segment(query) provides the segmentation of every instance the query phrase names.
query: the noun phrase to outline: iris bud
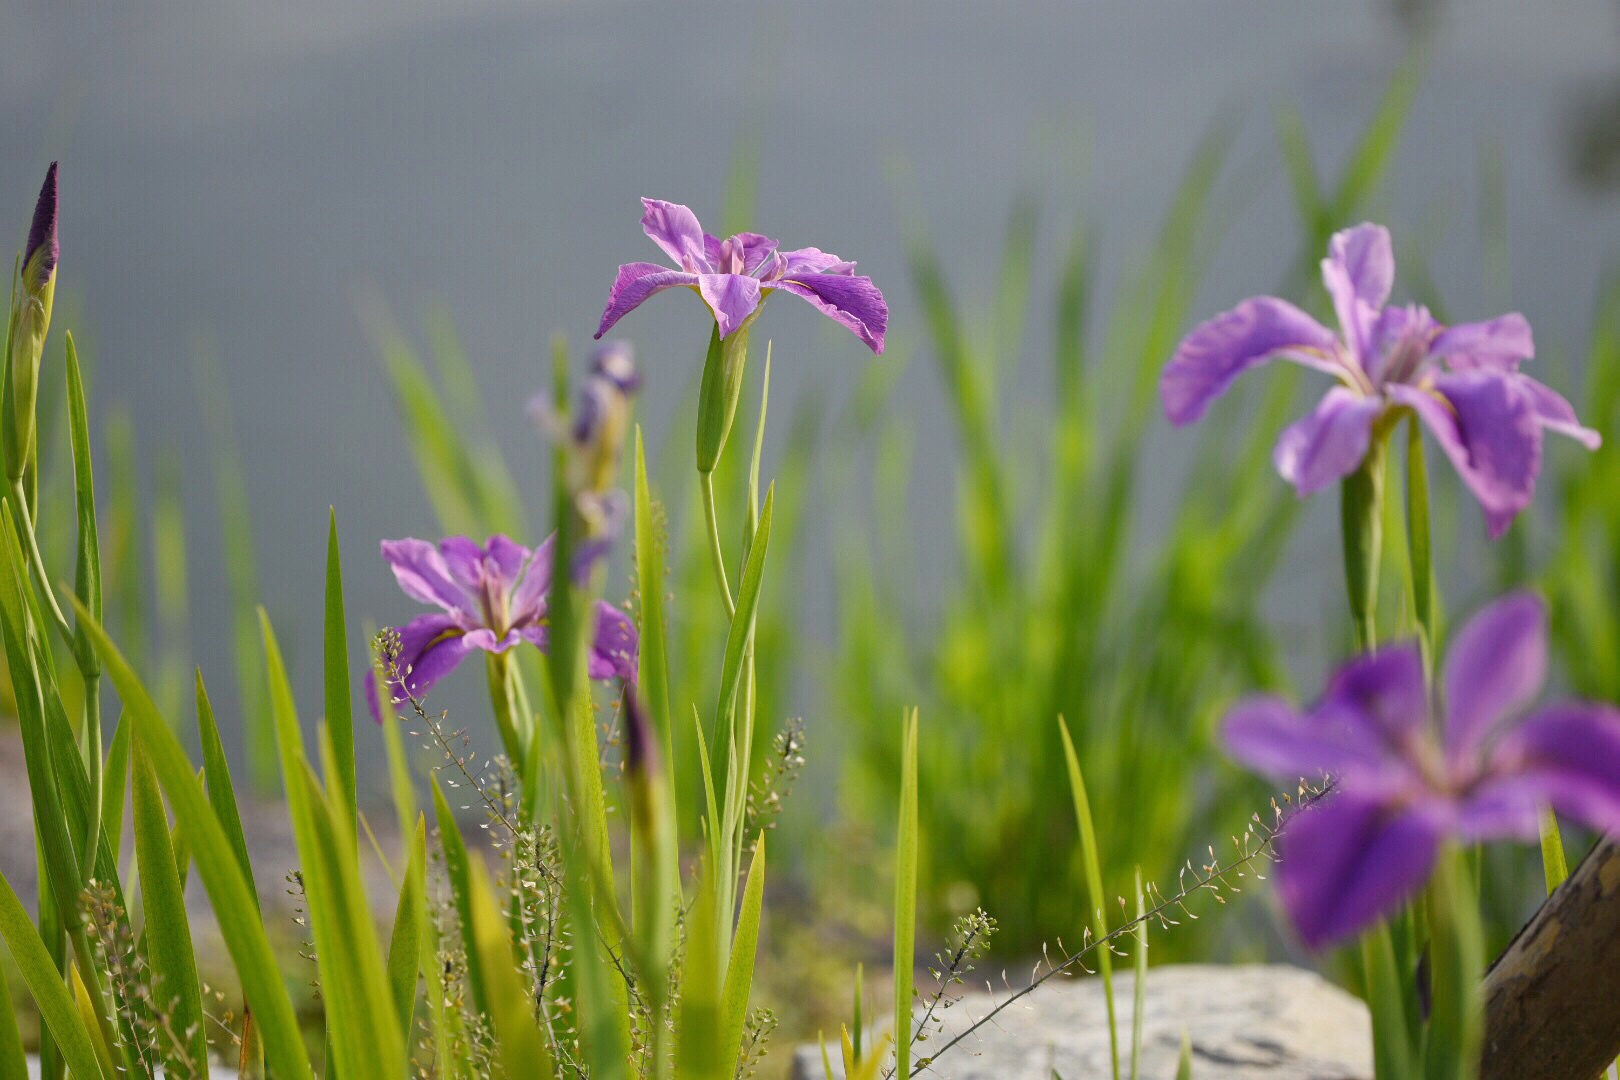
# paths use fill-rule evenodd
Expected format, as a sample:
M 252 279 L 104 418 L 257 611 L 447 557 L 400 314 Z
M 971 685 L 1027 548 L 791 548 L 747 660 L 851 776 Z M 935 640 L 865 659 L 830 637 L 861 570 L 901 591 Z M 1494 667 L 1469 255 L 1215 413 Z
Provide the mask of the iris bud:
M 21 481 L 33 453 L 36 408 L 40 366 L 52 312 L 59 247 L 57 232 L 57 164 L 52 162 L 40 192 L 21 266 L 21 278 L 13 292 L 8 345 L 3 445 L 8 480 Z
M 741 326 L 722 339 L 717 323 L 712 332 L 701 383 L 696 438 L 698 471 L 704 475 L 712 472 L 722 452 L 737 411 L 746 360 L 749 333 L 753 315 Z

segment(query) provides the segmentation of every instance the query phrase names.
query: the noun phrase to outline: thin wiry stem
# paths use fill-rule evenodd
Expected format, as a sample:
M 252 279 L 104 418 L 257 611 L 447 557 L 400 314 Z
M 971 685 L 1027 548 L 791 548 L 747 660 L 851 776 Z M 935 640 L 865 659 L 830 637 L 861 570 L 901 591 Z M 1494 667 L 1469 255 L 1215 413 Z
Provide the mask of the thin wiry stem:
M 1086 971 L 1081 959 L 1102 946 L 1114 951 L 1114 942 L 1136 933 L 1143 924 L 1156 919 L 1165 927 L 1176 923 L 1167 916 L 1171 909 L 1180 908 L 1188 917 L 1196 918 L 1185 904 L 1197 892 L 1210 891 L 1220 903 L 1226 902 L 1221 890 L 1240 891 L 1225 879 L 1234 874 L 1239 876 L 1257 860 L 1275 861 L 1274 847 L 1288 823 L 1301 811 L 1329 794 L 1335 783 L 1329 777 L 1316 787 L 1301 782 L 1296 799 L 1283 798 L 1292 809 L 1285 810 L 1273 798 L 1274 822 L 1269 828 L 1256 813 L 1239 846 L 1240 855 L 1224 865 L 1214 858 L 1211 846 L 1211 862 L 1195 870 L 1189 861 L 1187 870 L 1182 871 L 1182 886 L 1171 897 L 1164 897 L 1155 886 L 1148 886 L 1148 893 L 1159 897 L 1159 902 L 1141 915 L 1092 940 L 1054 964 L 1046 960 L 1047 970 L 994 1006 L 986 1014 L 949 1039 L 935 1053 L 918 1059 L 908 1076 L 915 1077 L 930 1069 L 939 1057 L 990 1022 L 1002 1012 L 1055 977 L 1078 967 Z M 1250 849 L 1246 841 L 1259 833 L 1258 843 Z M 912 1030 L 907 1037 L 914 1042 L 918 1031 Z M 1189 871 L 1193 877 L 1190 884 L 1185 880 Z M 884 1078 L 893 1077 L 892 1067 Z

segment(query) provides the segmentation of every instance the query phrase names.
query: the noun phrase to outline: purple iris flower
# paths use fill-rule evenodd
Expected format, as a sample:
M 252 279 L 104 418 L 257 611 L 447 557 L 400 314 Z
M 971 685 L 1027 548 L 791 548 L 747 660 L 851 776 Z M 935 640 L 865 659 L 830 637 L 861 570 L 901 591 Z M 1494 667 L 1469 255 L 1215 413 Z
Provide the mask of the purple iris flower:
M 1453 642 L 1443 673 L 1443 723 L 1433 723 L 1418 644 L 1405 642 L 1352 660 L 1337 671 L 1319 702 L 1303 712 L 1277 697 L 1256 697 L 1241 703 L 1227 716 L 1222 733 L 1229 753 L 1250 767 L 1283 783 L 1325 774 L 1333 778 L 1333 792 L 1289 822 L 1279 841 L 1278 892 L 1303 940 L 1314 948 L 1355 933 L 1398 906 L 1427 880 L 1443 840 L 1470 843 L 1499 838 L 1536 839 L 1540 809 L 1548 806 L 1598 831 L 1620 830 L 1620 710 L 1606 704 L 1566 701 L 1526 714 L 1545 680 L 1548 648 L 1545 606 L 1533 594 L 1517 592 L 1489 605 L 1462 628 Z
M 1518 371 L 1519 363 L 1534 356 L 1531 328 L 1523 315 L 1514 312 L 1486 322 L 1444 327 L 1422 305 L 1386 306 L 1395 273 L 1389 232 L 1381 226 L 1363 224 L 1334 234 L 1322 266 L 1323 281 L 1338 316 L 1338 334 L 1282 298 L 1257 296 L 1196 327 L 1182 342 L 1161 375 L 1161 399 L 1168 418 L 1177 426 L 1195 422 L 1243 371 L 1278 357 L 1334 375 L 1341 384 L 1329 390 L 1313 413 L 1283 430 L 1273 457 L 1279 473 L 1304 496 L 1352 473 L 1367 455 L 1377 421 L 1396 408 L 1409 408 L 1422 419 L 1484 509 L 1489 535 L 1498 537 L 1531 499 L 1541 462 L 1543 429 L 1560 432 L 1596 450 L 1601 436 L 1580 425 L 1568 400 Z
M 533 551 L 498 534 L 481 546 L 467 537 L 449 537 L 436 544 L 414 538 L 382 542 L 381 549 L 401 588 L 409 597 L 442 610 L 415 618 L 401 629 L 398 665 L 406 689 L 418 698 L 477 649 L 498 655 L 525 640 L 544 651 L 548 646 L 547 603 L 553 572 L 554 535 Z M 596 627 L 588 664 L 591 678 L 635 681 L 638 635 L 630 617 L 609 603 L 598 602 Z M 366 678 L 367 697 L 374 719 L 382 720 L 374 673 Z
M 620 266 L 596 336 L 600 338 L 620 319 L 655 293 L 678 286 L 695 289 L 714 314 L 722 339 L 749 324 L 771 291 L 784 291 L 802 297 L 827 316 L 854 332 L 874 353 L 882 354 L 888 317 L 887 303 L 869 277 L 854 274 L 855 265 L 812 247 L 780 252 L 776 241 L 755 233 L 740 233 L 722 240 L 704 232 L 693 212 L 684 205 L 644 198 L 643 230 L 677 264 L 675 269 L 652 263 L 628 263 Z

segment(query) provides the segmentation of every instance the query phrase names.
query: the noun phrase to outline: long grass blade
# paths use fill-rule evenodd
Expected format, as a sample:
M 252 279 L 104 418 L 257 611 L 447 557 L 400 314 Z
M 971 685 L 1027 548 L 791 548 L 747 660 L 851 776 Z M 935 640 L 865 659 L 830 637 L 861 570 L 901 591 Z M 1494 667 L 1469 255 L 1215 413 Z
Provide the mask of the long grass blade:
M 329 511 L 325 605 L 324 648 L 324 675 L 326 722 L 333 744 L 338 777 L 341 782 L 343 798 L 342 808 L 351 823 L 356 815 L 355 750 L 350 669 L 342 571 L 335 508 Z
M 896 873 L 893 952 L 894 980 L 894 1012 L 897 1077 L 909 1077 L 912 1045 L 911 1019 L 914 977 L 919 837 L 918 793 L 918 765 L 919 713 L 914 708 L 906 718 L 896 848 Z
M 756 843 L 738 916 L 721 998 L 723 1022 L 721 1048 L 723 1061 L 739 1062 L 747 1015 L 747 1008 L 752 985 L 762 910 L 765 872 L 765 839 L 762 831 Z
M 34 999 L 42 1020 L 75 1079 L 103 1077 L 103 1070 L 92 1043 L 90 1033 L 50 954 L 8 881 L 0 874 L 0 933 L 19 973 Z
M 258 912 L 257 899 L 222 828 L 175 735 L 158 712 L 147 691 L 103 629 L 77 601 L 77 617 L 83 621 L 132 725 L 132 735 L 141 739 L 177 819 L 187 823 L 194 860 L 240 979 L 269 1066 L 278 1077 L 302 1080 L 313 1078 L 299 1025 Z
M 1059 724 L 1082 849 L 1082 864 L 1086 882 L 1090 928 L 1096 940 L 1103 940 L 1109 932 L 1105 914 L 1103 883 L 1096 832 L 1088 795 L 1078 758 L 1066 723 L 1060 716 Z M 1118 1080 L 1120 1061 L 1112 967 L 1109 950 L 1105 946 L 1097 951 L 1099 973 L 1102 981 L 1109 1026 L 1112 1072 L 1114 1080 Z
M 202 999 L 182 883 L 156 773 L 141 741 L 136 739 L 132 755 L 132 803 L 134 842 L 140 872 L 146 948 L 153 979 L 154 1007 L 166 1013 L 181 1046 L 160 1045 L 171 1075 L 193 1073 L 205 1066 L 208 1051 L 203 1022 Z

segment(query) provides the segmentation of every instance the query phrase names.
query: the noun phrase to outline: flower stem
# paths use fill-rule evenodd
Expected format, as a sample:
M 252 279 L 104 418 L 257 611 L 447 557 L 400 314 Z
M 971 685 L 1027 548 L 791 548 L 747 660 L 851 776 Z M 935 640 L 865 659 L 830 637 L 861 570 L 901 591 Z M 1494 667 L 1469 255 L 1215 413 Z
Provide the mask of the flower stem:
M 56 600 L 36 537 L 21 480 L 12 480 L 11 486 L 14 506 L 22 522 L 25 545 L 25 553 L 33 569 L 52 619 L 64 640 L 71 648 L 73 644 L 73 631 Z
M 1362 464 L 1341 483 L 1341 524 L 1346 583 L 1357 651 L 1370 651 L 1376 644 L 1376 610 L 1381 552 L 1386 433 L 1375 430 Z
M 1484 943 L 1477 894 L 1460 849 L 1450 846 L 1443 850 L 1427 892 L 1429 911 L 1433 1005 L 1425 1045 L 1423 1076 L 1428 1080 L 1473 1080 L 1478 1074 L 1484 1027 L 1484 1003 L 1482 979 L 1485 963 Z
M 1435 645 L 1435 604 L 1428 481 L 1422 436 L 1418 418 L 1414 413 L 1408 421 L 1406 492 L 1410 579 L 1414 614 L 1417 624 L 1426 677 L 1432 682 L 1433 656 Z
M 729 620 L 734 617 L 736 610 L 729 583 L 717 520 L 712 472 L 701 472 L 700 485 L 705 513 L 711 559 L 727 614 Z

